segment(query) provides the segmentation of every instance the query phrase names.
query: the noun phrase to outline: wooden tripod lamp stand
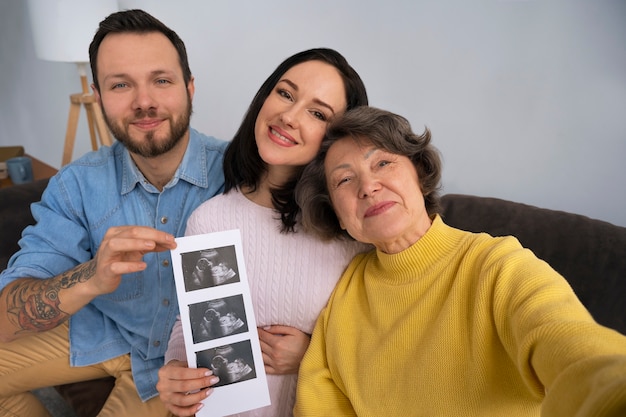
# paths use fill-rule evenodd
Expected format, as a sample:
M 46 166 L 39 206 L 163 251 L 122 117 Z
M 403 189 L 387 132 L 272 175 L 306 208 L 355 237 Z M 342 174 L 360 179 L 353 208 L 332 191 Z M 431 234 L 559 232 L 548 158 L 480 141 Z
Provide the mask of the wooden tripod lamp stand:
M 90 93 L 88 85 L 85 67 L 86 63 L 78 63 L 79 70 L 82 88 L 82 93 L 72 94 L 70 97 L 70 108 L 63 152 L 62 165 L 63 166 L 71 162 L 74 147 L 81 107 L 85 107 L 87 118 L 90 137 L 93 150 L 97 150 L 98 146 L 96 131 L 100 139 L 100 144 L 107 146 L 112 145 L 112 140 L 99 105 L 96 100 L 94 94 Z
M 70 95 L 70 107 L 62 160 L 62 165 L 69 163 L 72 158 L 79 119 L 82 107 L 86 109 L 89 132 L 93 151 L 98 148 L 97 133 L 101 145 L 111 145 L 112 141 L 110 133 L 105 123 L 102 111 L 94 95 L 90 93 L 88 85 L 86 68 L 89 61 L 88 51 L 92 39 L 98 28 L 100 22 L 112 13 L 118 11 L 117 0 L 28 0 L 28 6 L 36 54 L 39 59 L 50 61 L 77 63 L 82 85 L 82 92 Z

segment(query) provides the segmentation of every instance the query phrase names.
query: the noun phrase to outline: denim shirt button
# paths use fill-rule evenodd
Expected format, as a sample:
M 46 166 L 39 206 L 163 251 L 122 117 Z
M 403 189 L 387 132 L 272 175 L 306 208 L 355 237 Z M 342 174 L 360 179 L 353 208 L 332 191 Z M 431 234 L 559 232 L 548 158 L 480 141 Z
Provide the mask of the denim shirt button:
M 159 347 L 160 345 L 160 341 L 156 340 L 158 341 L 154 341 L 153 344 L 154 347 Z
M 160 219 L 161 224 L 166 224 L 168 222 L 168 218 L 166 216 L 162 216 Z
M 166 298 L 162 300 L 162 304 L 165 306 L 169 306 L 170 302 L 169 303 L 169 299 Z
M 162 264 L 164 267 L 168 267 L 169 265 L 169 260 L 165 259 L 166 260 L 163 260 Z

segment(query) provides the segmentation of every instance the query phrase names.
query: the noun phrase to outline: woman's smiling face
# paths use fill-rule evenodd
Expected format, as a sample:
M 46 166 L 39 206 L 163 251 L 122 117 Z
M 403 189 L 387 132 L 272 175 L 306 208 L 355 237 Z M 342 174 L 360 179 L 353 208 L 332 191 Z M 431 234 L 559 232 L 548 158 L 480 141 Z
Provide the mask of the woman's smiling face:
M 292 167 L 305 165 L 312 160 L 318 151 L 329 120 L 336 115 L 344 112 L 347 105 L 345 88 L 342 77 L 336 68 L 329 64 L 319 61 L 308 61 L 294 66 L 283 75 L 265 101 L 257 117 L 255 127 L 255 137 L 260 156 L 268 165 Z

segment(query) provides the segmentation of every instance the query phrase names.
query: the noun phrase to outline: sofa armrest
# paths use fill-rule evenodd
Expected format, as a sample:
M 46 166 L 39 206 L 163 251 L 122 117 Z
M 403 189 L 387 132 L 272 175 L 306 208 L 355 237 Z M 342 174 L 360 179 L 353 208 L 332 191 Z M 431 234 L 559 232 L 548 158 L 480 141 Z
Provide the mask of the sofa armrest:
M 48 179 L 43 179 L 28 183 L 0 188 L 0 229 L 2 232 L 2 239 L 0 239 L 0 271 L 6 268 L 9 258 L 19 249 L 18 242 L 21 237 L 23 229 L 29 225 L 34 224 L 34 220 L 31 213 L 30 206 L 33 202 L 39 201 L 44 190 L 48 183 Z

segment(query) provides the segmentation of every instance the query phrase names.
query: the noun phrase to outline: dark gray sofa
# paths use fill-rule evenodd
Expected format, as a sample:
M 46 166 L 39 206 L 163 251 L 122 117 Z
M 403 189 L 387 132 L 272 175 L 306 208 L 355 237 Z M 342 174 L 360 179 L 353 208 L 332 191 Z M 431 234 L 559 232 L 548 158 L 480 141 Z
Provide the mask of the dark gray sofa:
M 442 197 L 442 215 L 446 223 L 457 228 L 477 232 L 487 232 L 494 236 L 515 235 L 523 245 L 550 264 L 567 279 L 581 300 L 598 322 L 626 334 L 626 311 L 621 303 L 626 290 L 626 228 L 572 213 L 545 209 L 500 199 L 467 195 L 449 194 Z M 33 222 L 29 208 L 30 203 L 38 200 L 47 182 L 43 181 L 0 189 L 0 270 L 5 268 L 9 257 L 18 249 L 17 242 L 24 227 Z M 113 385 L 112 378 L 56 387 L 80 417 L 95 416 L 105 400 Z

